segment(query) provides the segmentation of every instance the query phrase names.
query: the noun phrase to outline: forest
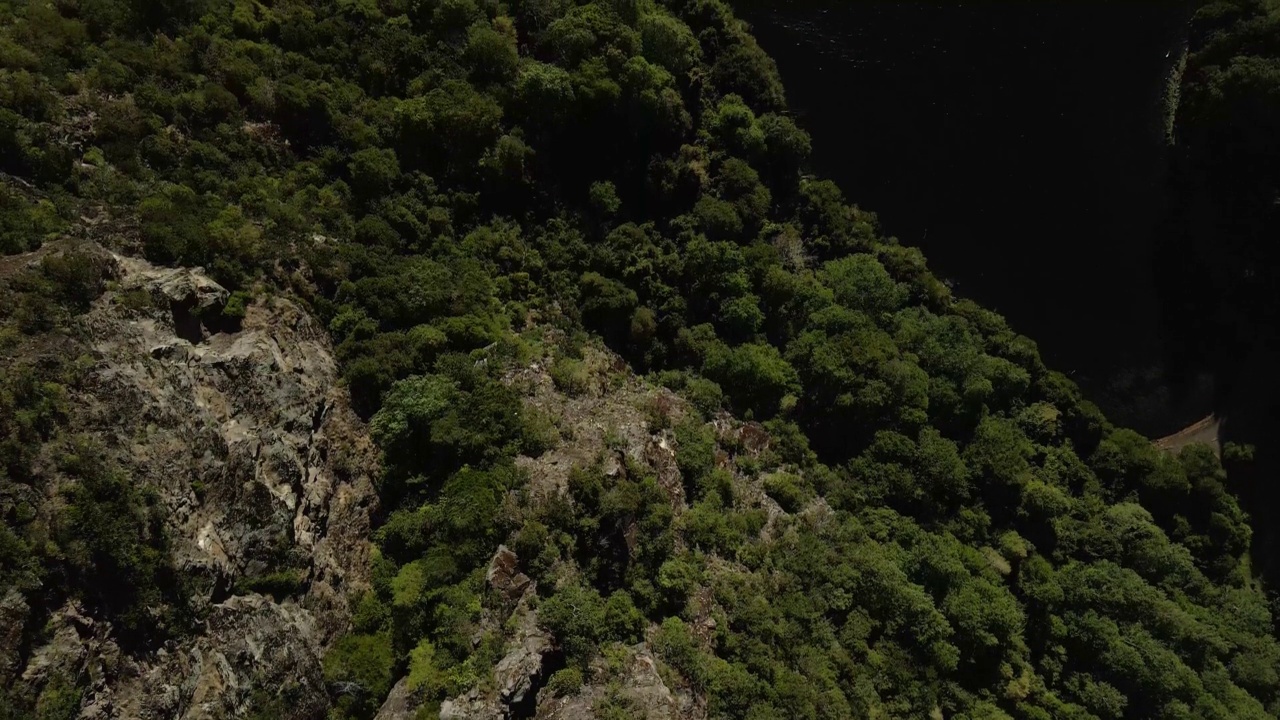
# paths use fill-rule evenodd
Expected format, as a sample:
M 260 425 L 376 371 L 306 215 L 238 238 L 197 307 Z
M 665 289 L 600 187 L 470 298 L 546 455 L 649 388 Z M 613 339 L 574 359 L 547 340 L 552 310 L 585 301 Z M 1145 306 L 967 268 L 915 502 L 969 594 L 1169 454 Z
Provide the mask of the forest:
M 723 0 L 0 0 L 0 253 L 19 254 L 76 233 L 161 264 L 202 266 L 234 295 L 220 312 L 230 321 L 263 296 L 286 295 L 304 304 L 328 328 L 352 402 L 382 453 L 373 586 L 324 664 L 333 720 L 371 718 L 394 683 L 406 676 L 426 700 L 421 718 L 484 678 L 501 656 L 502 637 L 474 632 L 488 598 L 484 573 L 497 545 L 507 544 L 538 587 L 538 617 L 565 659 L 546 691 L 569 694 L 616 645 L 650 642 L 670 684 L 694 690 L 712 718 L 940 717 L 975 720 L 1266 718 L 1280 714 L 1280 657 L 1270 597 L 1249 559 L 1253 531 L 1218 459 L 1206 446 L 1166 455 L 1134 431 L 1115 426 L 1001 317 L 951 292 L 917 251 L 883 234 L 876 217 L 806 170 L 811 140 L 790 114 L 776 67 Z M 67 253 L 0 280 L 0 587 L 18 593 L 37 620 L 73 596 L 140 657 L 202 622 L 166 549 L 164 516 L 146 488 L 95 461 L 92 445 L 65 422 L 79 361 L 57 350 L 110 279 L 89 254 Z M 558 388 L 576 391 L 584 348 L 598 342 L 619 354 L 632 372 L 682 395 L 699 413 L 674 426 L 685 504 L 676 506 L 643 468 L 575 467 L 564 496 L 535 497 L 517 461 L 557 443 L 548 418 L 528 413 L 502 371 L 546 346 Z M 773 439 L 768 452 L 737 468 L 760 481 L 786 516 L 766 535 L 762 508 L 721 469 L 712 421 L 727 414 L 760 424 Z M 1226 90 L 1274 81 L 1274 59 L 1236 62 L 1186 99 L 1188 118 L 1261 114 L 1276 94 L 1240 89 L 1244 111 L 1215 109 Z M 0 688 L 0 718 L 75 718 L 88 677 Z M 1196 25 L 1211 38 L 1231 19 L 1262 6 L 1235 1 L 1202 8 Z M 73 484 L 50 485 L 32 450 L 53 443 Z M 1278 52 L 1274 15 L 1249 21 L 1253 46 Z M 256 717 L 276 717 L 289 703 L 288 688 L 264 688 Z M 8 351 L 33 337 L 49 349 L 38 362 Z M 286 573 L 245 592 L 295 593 Z M 1273 149 L 1275 134 L 1251 125 L 1244 136 Z M 710 603 L 716 621 L 709 635 L 693 627 Z M 600 706 L 599 717 L 632 717 L 625 706 Z M 53 512 L 34 512 L 44 494 L 58 494 Z
M 1188 374 L 1207 368 L 1219 378 L 1215 411 L 1229 419 L 1226 431 L 1229 438 L 1255 446 L 1256 452 L 1230 468 L 1233 487 L 1256 518 L 1264 516 L 1278 500 L 1268 479 L 1280 470 L 1280 457 L 1269 440 L 1280 428 L 1280 391 L 1273 372 L 1280 346 L 1276 331 L 1280 326 L 1280 258 L 1273 240 L 1279 222 L 1276 201 L 1280 194 L 1277 100 L 1280 96 L 1280 9 L 1272 3 L 1241 0 L 1206 4 L 1196 13 L 1189 28 L 1188 55 L 1176 121 L 1176 140 L 1171 157 L 1170 212 L 1162 232 L 1157 277 L 1163 280 L 1162 297 L 1168 308 L 1165 332 L 1177 373 Z M 1279 539 L 1273 523 L 1257 523 L 1254 547 L 1255 567 L 1274 584 L 1280 570 L 1273 551 Z

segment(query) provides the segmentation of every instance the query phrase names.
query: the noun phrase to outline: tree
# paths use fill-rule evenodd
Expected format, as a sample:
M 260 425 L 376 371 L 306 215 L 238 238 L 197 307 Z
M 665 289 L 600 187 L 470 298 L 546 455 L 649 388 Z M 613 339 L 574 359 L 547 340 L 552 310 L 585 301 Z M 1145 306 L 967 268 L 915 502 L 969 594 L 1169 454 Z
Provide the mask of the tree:
M 497 139 L 502 110 L 499 104 L 467 83 L 457 80 L 447 80 L 441 86 L 431 90 L 424 95 L 401 102 L 395 110 L 399 134 L 399 156 L 409 161 L 414 168 L 425 168 L 444 173 L 465 174 L 476 162 L 487 147 Z
M 646 59 L 660 65 L 679 78 L 684 76 L 697 65 L 701 58 L 701 49 L 693 33 L 688 26 L 659 9 L 641 16 L 639 26 L 642 42 L 642 51 Z
M 886 270 L 873 256 L 866 254 L 855 254 L 824 264 L 822 272 L 822 281 L 834 291 L 836 301 L 849 308 L 866 313 L 875 319 L 899 309 L 905 302 L 907 295 L 905 289 L 891 278 Z
M 799 390 L 799 377 L 794 369 L 771 344 L 749 343 L 732 348 L 722 345 L 711 348 L 703 367 L 704 374 L 724 387 L 733 388 L 730 395 L 730 402 L 742 411 L 750 411 L 756 416 L 762 418 L 771 417 L 779 411 L 784 397 Z
M 510 18 L 498 17 L 491 24 L 479 23 L 469 28 L 463 59 L 469 65 L 472 79 L 479 84 L 500 83 L 512 78 L 517 71 L 519 63 L 516 30 Z
M 362 198 L 373 199 L 387 192 L 401 176 L 401 170 L 395 152 L 385 148 L 370 148 L 354 153 L 348 165 L 353 190 Z
M 554 636 L 558 644 L 572 662 L 584 665 L 590 658 L 606 627 L 606 603 L 594 589 L 574 584 L 560 589 L 540 605 L 538 619 Z
M 373 635 L 349 635 L 340 639 L 325 657 L 325 679 L 330 682 L 352 684 L 351 691 L 339 696 L 338 709 L 352 716 L 363 717 L 374 712 L 391 687 L 394 658 L 390 638 L 383 634 Z
M 785 106 L 784 93 L 775 63 L 759 46 L 754 39 L 747 36 L 740 42 L 734 44 L 719 56 L 711 67 L 711 79 L 722 93 L 728 94 L 732 93 L 741 95 L 750 105 L 762 111 L 777 110 Z

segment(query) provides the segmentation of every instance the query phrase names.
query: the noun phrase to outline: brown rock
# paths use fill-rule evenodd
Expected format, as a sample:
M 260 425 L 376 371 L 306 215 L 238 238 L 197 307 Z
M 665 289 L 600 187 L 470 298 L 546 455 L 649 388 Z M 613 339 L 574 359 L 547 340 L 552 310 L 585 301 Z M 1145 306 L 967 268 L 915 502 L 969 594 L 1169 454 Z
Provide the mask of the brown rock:
M 518 559 L 515 553 L 504 545 L 500 545 L 491 562 L 486 575 L 486 581 L 490 586 L 508 600 L 513 602 L 519 600 L 526 590 L 530 588 L 532 581 L 529 577 L 518 571 Z

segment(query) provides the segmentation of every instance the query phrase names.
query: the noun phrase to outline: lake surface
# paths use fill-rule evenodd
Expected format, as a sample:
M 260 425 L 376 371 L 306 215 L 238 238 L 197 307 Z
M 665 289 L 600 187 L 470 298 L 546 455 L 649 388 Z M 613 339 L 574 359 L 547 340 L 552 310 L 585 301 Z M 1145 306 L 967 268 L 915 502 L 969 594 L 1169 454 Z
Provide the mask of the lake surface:
M 1113 417 L 1152 435 L 1173 431 L 1209 411 L 1209 389 L 1171 394 L 1161 379 L 1161 310 L 1152 276 L 1153 234 L 1163 211 L 1165 181 L 1164 93 L 1182 38 L 1187 9 L 1180 3 L 1130 2 L 814 2 L 793 3 L 740 2 L 735 7 L 778 65 L 798 121 L 814 136 L 813 170 L 838 182 L 849 199 L 879 214 L 884 232 L 923 249 L 936 273 L 950 279 L 958 292 L 1001 312 L 1017 330 L 1037 340 L 1047 363 L 1072 375 Z

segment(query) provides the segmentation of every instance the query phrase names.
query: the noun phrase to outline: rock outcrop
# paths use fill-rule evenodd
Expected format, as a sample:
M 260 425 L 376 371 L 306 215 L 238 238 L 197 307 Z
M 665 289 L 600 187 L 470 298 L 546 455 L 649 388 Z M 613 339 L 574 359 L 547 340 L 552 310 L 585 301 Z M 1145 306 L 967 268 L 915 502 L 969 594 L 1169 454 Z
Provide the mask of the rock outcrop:
M 369 585 L 370 515 L 376 503 L 377 453 L 342 389 L 325 329 L 288 298 L 268 297 L 225 312 L 230 293 L 197 269 L 167 269 L 90 248 L 112 266 L 113 283 L 76 322 L 88 351 L 86 374 L 70 402 L 70 428 L 104 446 L 108 460 L 158 497 L 163 508 L 172 562 L 196 593 L 191 602 L 202 625 L 150 653 L 126 655 L 116 646 L 108 623 L 88 620 L 70 605 L 54 613 L 48 624 L 47 642 L 29 652 L 22 674 L 29 681 L 54 672 L 89 679 L 81 718 L 215 718 L 239 716 L 262 702 L 278 702 L 287 718 L 323 718 L 327 710 L 321 662 L 325 648 L 349 627 L 349 599 Z M 12 626 L 0 621 L 0 661 L 14 662 Z M 22 617 L 21 596 L 0 596 L 0 618 Z
M 564 698 L 548 698 L 539 703 L 537 717 L 544 720 L 590 720 L 597 717 L 596 706 L 603 700 L 613 695 L 623 706 L 631 709 L 646 720 L 678 720 L 700 716 L 693 697 L 687 693 L 675 694 L 669 689 L 657 672 L 657 662 L 647 644 L 642 643 L 627 648 L 621 671 L 614 674 L 613 683 L 589 683 L 572 696 Z M 594 668 L 594 674 L 600 676 L 608 672 L 604 667 Z
M 494 668 L 485 690 L 473 688 L 462 695 L 443 701 L 439 715 L 442 720 L 502 720 L 513 716 L 512 707 L 535 704 L 538 690 L 546 681 L 550 673 L 546 660 L 553 649 L 552 637 L 539 625 L 534 605 L 536 586 L 530 578 L 517 571 L 518 557 L 505 546 L 499 546 L 486 573 L 487 584 L 504 602 L 499 604 L 502 609 L 488 619 L 494 625 L 503 625 L 509 629 L 504 655 Z M 418 705 L 404 701 L 408 689 L 398 685 L 379 713 L 378 720 L 407 720 L 413 717 Z
M 261 595 L 235 596 L 213 607 L 203 633 L 177 649 L 159 654 L 137 677 L 114 686 L 105 701 L 91 705 L 82 716 L 133 718 L 224 718 L 237 716 L 259 692 L 288 699 L 290 717 L 323 718 L 328 706 L 319 659 L 322 649 L 315 614 L 294 603 L 277 603 Z
M 695 720 L 706 716 L 704 702 L 687 688 L 670 689 L 659 674 L 653 650 L 646 641 L 617 651 L 611 660 L 596 656 L 580 688 L 561 698 L 546 690 L 547 682 L 565 663 L 554 638 L 539 623 L 535 604 L 536 584 L 521 571 L 520 558 L 507 546 L 499 546 L 485 575 L 490 590 L 501 600 L 486 621 L 487 627 L 506 629 L 504 654 L 483 683 L 441 703 L 440 720 L 507 720 L 511 718 L 585 720 L 599 716 L 597 708 L 606 701 L 626 707 L 633 717 L 654 720 Z M 684 485 L 675 458 L 675 433 L 669 428 L 693 411 L 676 394 L 631 375 L 619 357 L 602 348 L 588 347 L 583 352 L 588 374 L 587 388 L 570 395 L 557 390 L 549 374 L 550 362 L 544 358 L 507 373 L 506 382 L 526 390 L 526 408 L 555 419 L 563 440 L 537 458 L 521 456 L 516 464 L 529 473 L 531 494 L 543 497 L 566 493 L 571 468 L 599 462 L 605 476 L 616 477 L 631 463 L 651 471 L 677 513 L 684 509 Z M 410 720 L 418 709 L 405 688 L 396 687 L 377 720 Z M 724 419 L 722 433 L 756 432 L 741 444 L 767 446 L 767 435 L 757 426 L 748 429 Z

